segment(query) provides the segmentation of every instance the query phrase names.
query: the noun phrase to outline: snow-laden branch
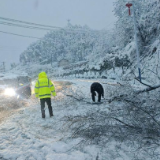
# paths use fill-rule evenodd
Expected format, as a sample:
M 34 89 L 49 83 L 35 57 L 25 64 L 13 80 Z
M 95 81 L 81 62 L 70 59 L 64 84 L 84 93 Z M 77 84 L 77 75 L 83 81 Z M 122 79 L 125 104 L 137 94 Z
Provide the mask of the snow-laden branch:
M 156 89 L 160 87 L 160 84 L 153 86 L 147 84 L 139 81 L 137 78 L 135 78 L 137 81 L 146 86 L 148 87 L 146 88 L 145 89 L 136 91 L 135 93 L 138 94 L 145 92 L 148 92 Z
M 136 91 L 137 95 L 138 94 L 145 92 L 148 92 L 156 89 L 160 87 L 160 84 L 150 87 L 148 87 L 142 90 Z

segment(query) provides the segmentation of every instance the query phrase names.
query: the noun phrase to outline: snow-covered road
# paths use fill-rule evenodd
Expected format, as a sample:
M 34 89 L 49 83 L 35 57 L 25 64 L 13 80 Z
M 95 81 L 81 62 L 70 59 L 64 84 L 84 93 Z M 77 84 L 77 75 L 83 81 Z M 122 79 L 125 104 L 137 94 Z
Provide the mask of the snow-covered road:
M 39 101 L 34 98 L 32 98 L 26 102 L 30 105 L 25 106 L 27 107 L 18 108 L 17 112 L 16 112 L 6 119 L 0 124 L 0 160 L 114 160 L 127 160 L 131 159 L 131 154 L 122 150 L 123 149 L 117 149 L 120 143 L 113 139 L 107 140 L 107 137 L 103 137 L 107 142 L 100 147 L 95 144 L 91 144 L 80 146 L 81 142 L 86 139 L 81 134 L 76 137 L 73 136 L 74 131 L 75 127 L 73 121 L 69 119 L 74 119 L 74 123 L 77 120 L 86 127 L 89 124 L 82 118 L 86 118 L 89 115 L 93 115 L 98 116 L 99 113 L 103 113 L 108 114 L 110 105 L 106 102 L 100 105 L 92 105 L 91 101 L 90 90 L 90 86 L 95 80 L 78 80 L 69 80 L 58 80 L 54 81 L 56 90 L 58 95 L 52 99 L 52 104 L 54 117 L 50 118 L 47 106 L 46 108 L 46 118 L 44 119 L 41 118 L 41 113 Z M 96 80 L 104 84 L 105 93 L 106 99 L 111 93 L 116 91 L 115 89 L 117 85 L 116 82 L 112 81 L 107 82 L 107 80 Z M 128 146 L 123 145 L 126 151 Z M 96 125 L 104 123 L 100 121 Z M 82 100 L 74 98 L 77 97 Z M 112 85 L 107 85 L 110 83 Z M 132 156 L 134 157 L 134 152 Z M 93 119 L 94 122 L 94 116 Z
M 95 158 L 97 153 L 96 151 L 88 151 L 88 153 L 81 151 L 73 150 L 69 150 L 82 140 L 78 138 L 76 139 L 72 139 L 68 140 L 67 138 L 70 134 L 69 128 L 65 129 L 65 123 L 62 118 L 69 115 L 76 115 L 85 113 L 89 109 L 94 106 L 84 107 L 86 106 L 80 106 L 78 102 L 69 102 L 67 97 L 64 95 L 70 92 L 68 87 L 64 85 L 62 90 L 58 92 L 58 94 L 56 98 L 52 100 L 52 104 L 54 113 L 54 118 L 49 118 L 48 108 L 46 111 L 46 119 L 42 119 L 41 116 L 40 106 L 38 102 L 35 106 L 35 100 L 33 104 L 32 100 L 29 101 L 30 105 L 29 107 L 25 107 L 21 109 L 15 114 L 0 124 L 0 160 L 83 160 L 87 159 L 87 160 Z M 90 83 L 86 83 L 79 81 L 77 86 L 77 84 L 72 85 L 73 89 L 76 93 L 77 88 L 81 88 L 82 92 L 87 96 L 90 95 L 89 91 Z

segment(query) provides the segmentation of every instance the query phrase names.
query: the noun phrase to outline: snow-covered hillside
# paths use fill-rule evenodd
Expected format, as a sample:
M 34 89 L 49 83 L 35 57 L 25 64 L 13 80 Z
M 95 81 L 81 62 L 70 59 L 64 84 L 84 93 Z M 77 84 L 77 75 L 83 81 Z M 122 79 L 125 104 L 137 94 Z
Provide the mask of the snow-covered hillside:
M 131 6 L 131 16 L 128 15 L 128 9 L 126 6 L 127 0 L 117 0 L 115 3 L 115 8 L 114 12 L 117 17 L 117 21 L 114 29 L 109 31 L 110 30 L 93 30 L 86 26 L 73 25 L 69 23 L 65 28 L 58 30 L 52 31 L 46 34 L 42 39 L 31 45 L 21 54 L 20 59 L 21 63 L 18 68 L 26 70 L 30 74 L 36 74 L 44 70 L 52 73 L 56 77 L 92 78 L 95 77 L 104 78 L 111 77 L 110 74 L 114 74 L 123 76 L 127 73 L 131 72 L 137 73 L 136 65 L 137 61 L 135 45 L 134 32 L 133 17 L 133 9 Z M 138 39 L 138 46 L 140 51 L 141 63 L 141 68 L 146 68 L 146 61 L 148 64 L 148 56 L 153 55 L 152 64 L 154 61 L 155 54 L 159 54 L 159 42 L 159 35 L 160 35 L 158 22 L 159 16 L 159 5 L 158 0 L 148 1 L 145 0 L 139 1 L 134 0 L 133 3 L 134 4 Z M 61 60 L 67 61 L 67 64 L 61 66 L 60 63 Z M 142 69 L 142 76 L 144 76 L 143 71 Z

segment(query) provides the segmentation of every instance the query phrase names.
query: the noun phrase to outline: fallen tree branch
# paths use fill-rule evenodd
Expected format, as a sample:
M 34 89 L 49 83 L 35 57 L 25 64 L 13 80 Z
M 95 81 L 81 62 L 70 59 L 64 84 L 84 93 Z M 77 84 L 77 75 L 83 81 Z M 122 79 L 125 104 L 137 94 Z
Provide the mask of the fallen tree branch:
M 130 125 L 124 122 L 119 119 L 114 117 L 109 117 L 117 121 L 130 128 L 138 129 L 137 128 L 137 127 Z
M 65 95 L 67 96 L 75 99 L 79 101 L 81 101 L 85 98 L 80 98 L 80 99 L 76 97 L 75 97 L 72 95 Z
M 78 98 L 72 95 L 66 95 L 66 96 L 76 99 L 77 101 L 81 101 L 85 102 L 89 104 L 93 104 L 90 102 L 88 102 L 83 99 L 85 98 Z
M 153 86 L 147 84 L 140 81 L 139 79 L 135 78 L 138 82 L 148 87 L 142 90 L 137 91 L 134 93 L 139 94 L 144 92 L 148 92 L 156 89 L 160 87 L 160 84 Z
M 118 82 L 116 84 L 114 83 L 115 84 L 111 83 L 101 83 L 104 84 L 115 86 L 124 86 Z
M 140 83 L 148 87 L 152 88 L 153 87 L 149 85 L 145 83 L 144 83 L 137 78 L 134 79 L 136 80 Z
M 144 92 L 148 92 L 154 90 L 158 88 L 160 88 L 160 84 L 158 84 L 158 85 L 145 88 L 145 89 L 137 91 L 134 93 L 139 94 Z
M 148 112 L 142 108 L 135 105 L 133 101 L 132 103 L 132 101 L 127 99 L 122 99 L 125 101 L 130 104 L 130 103 L 136 108 L 147 114 L 160 128 L 160 125 L 158 121 L 153 117 L 155 116 L 153 116 Z

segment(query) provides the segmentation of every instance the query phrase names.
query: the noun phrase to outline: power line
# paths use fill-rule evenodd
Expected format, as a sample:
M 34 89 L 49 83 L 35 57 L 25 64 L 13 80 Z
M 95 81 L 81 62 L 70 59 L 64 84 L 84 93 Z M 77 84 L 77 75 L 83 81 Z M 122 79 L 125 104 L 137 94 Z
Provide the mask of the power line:
M 0 48 L 1 52 L 2 50 L 5 51 L 21 51 L 23 49 L 17 49 L 5 48 Z
M 8 32 L 0 31 L 0 33 L 8 34 L 22 37 L 28 38 L 41 39 L 41 38 L 30 36 L 22 35 L 14 33 Z
M 23 52 L 25 49 L 21 51 L 17 51 L 13 50 L 12 52 L 12 50 L 8 51 L 0 50 L 1 53 L 16 53 Z
M 6 25 L 17 26 L 26 28 L 35 29 L 39 29 L 52 31 L 56 29 L 60 29 L 64 31 L 71 32 L 79 31 L 83 31 L 87 32 L 89 30 L 81 29 L 75 29 L 75 27 L 73 31 L 72 28 L 68 29 L 70 28 L 63 29 L 65 28 L 54 26 L 46 25 L 34 23 L 24 21 L 13 19 L 8 18 L 0 17 L 0 19 L 5 20 L 5 21 L 1 21 L 0 24 Z M 23 24 L 17 24 L 13 22 L 21 23 Z M 29 25 L 24 25 L 24 24 L 28 24 Z M 47 27 L 48 28 L 43 28 L 43 27 Z M 6 21 L 10 21 L 8 22 L 4 22 Z M 34 27 L 37 26 L 39 27 Z
M 53 26 L 40 24 L 29 22 L 19 20 L 8 18 L 0 17 L 0 19 L 14 22 L 22 23 L 32 25 L 44 27 L 52 28 L 56 29 L 54 28 L 58 29 L 61 29 L 62 27 Z
M 56 29 L 59 29 L 64 32 L 69 32 L 67 33 L 72 32 L 72 33 L 75 32 L 79 32 L 83 33 L 82 32 L 86 33 L 88 32 L 92 32 L 93 30 L 80 29 L 76 28 L 78 29 L 72 28 L 74 29 L 70 28 L 64 28 L 66 29 L 59 27 L 52 26 L 46 25 L 45 25 L 34 23 L 23 21 L 12 19 L 8 18 L 0 17 L 0 19 L 7 21 L 10 21 L 8 22 L 0 21 L 0 24 L 9 26 L 13 26 L 18 27 L 30 29 L 37 29 L 41 30 L 52 31 Z M 37 37 L 23 35 L 9 32 L 0 31 L 2 33 L 9 34 L 13 35 L 18 36 L 29 38 L 32 38 L 41 39 Z M 23 23 L 21 24 L 16 24 L 18 23 Z M 17 23 L 12 23 L 12 22 L 16 22 Z M 48 27 L 49 28 L 44 28 L 44 27 Z M 96 30 L 93 31 L 96 32 Z M 25 24 L 30 24 L 28 25 Z
M 0 22 L 0 24 L 10 26 L 15 26 L 23 28 L 36 29 L 50 31 L 54 29 L 52 29 L 43 28 L 32 26 L 24 25 L 11 23 L 9 22 Z
M 13 46 L 7 45 L 7 46 L 2 44 L 1 46 L 0 44 L 0 48 L 9 48 L 18 49 L 22 49 L 24 47 L 18 46 Z
M 66 32 L 72 32 L 81 31 L 88 32 L 88 30 L 82 29 L 75 29 L 75 27 L 73 31 L 72 28 L 68 29 L 70 28 L 63 29 L 65 28 L 54 26 L 45 25 L 34 23 L 23 21 L 12 19 L 8 18 L 0 17 L 0 19 L 5 20 L 5 21 L 1 21 L 0 24 L 11 26 L 15 26 L 24 28 L 35 29 L 45 30 L 52 31 L 56 29 L 60 29 Z M 21 24 L 16 24 L 18 23 L 23 23 Z M 10 21 L 8 22 L 4 22 L 6 21 Z M 46 28 L 43 27 L 48 27 Z M 15 22 L 17 23 L 14 23 Z M 27 24 L 29 25 L 26 25 Z
M 55 29 L 44 28 L 32 26 L 17 24 L 16 24 L 8 22 L 0 22 L 0 24 L 9 26 L 13 26 L 18 27 L 30 29 L 36 29 L 50 31 L 55 31 Z M 67 29 L 61 28 L 59 30 L 69 33 L 71 33 L 75 32 L 75 33 L 79 32 L 83 33 L 81 32 L 88 33 L 86 32 L 91 32 L 92 30 L 77 29 L 73 28 L 75 29 L 69 28 L 71 29 L 65 28 Z
M 2 22 L 1 20 L 0 24 L 10 26 L 14 26 L 24 28 L 32 29 L 36 29 L 50 31 L 55 31 L 56 29 L 55 28 L 53 29 L 39 27 L 24 25 L 18 24 L 7 22 Z M 93 31 L 93 30 L 78 29 L 72 28 L 74 29 L 70 28 L 65 28 L 67 29 L 61 28 L 59 26 L 59 30 L 66 32 L 69 32 L 67 33 L 72 32 L 86 32 L 84 33 L 89 32 Z M 94 30 L 95 33 L 97 31 L 95 30 Z
M 0 45 L 0 48 L 4 48 L 5 50 L 5 48 L 18 49 L 22 49 L 24 47 L 18 46 L 5 45 L 1 44 L 3 45 Z

